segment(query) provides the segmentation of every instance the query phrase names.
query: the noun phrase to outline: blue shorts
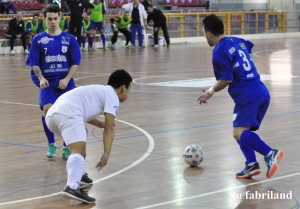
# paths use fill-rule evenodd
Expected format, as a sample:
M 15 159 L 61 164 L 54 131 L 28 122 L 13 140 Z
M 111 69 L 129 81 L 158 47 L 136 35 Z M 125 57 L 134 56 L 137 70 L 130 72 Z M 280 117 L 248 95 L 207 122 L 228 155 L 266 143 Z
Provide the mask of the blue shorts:
M 39 92 L 39 105 L 42 111 L 43 106 L 47 104 L 54 104 L 54 103 L 57 99 L 60 96 L 64 93 L 75 88 L 77 88 L 73 79 L 71 79 L 68 84 L 67 88 L 63 90 L 62 90 L 57 87 L 59 82 L 59 80 L 52 81 L 49 81 L 49 87 L 44 89 L 40 89 Z
M 94 30 L 103 30 L 104 29 L 103 26 L 103 21 L 99 22 L 97 22 L 91 21 L 92 26 Z
M 271 97 L 267 96 L 259 99 L 254 102 L 249 103 L 245 104 L 236 104 L 234 108 L 233 121 L 233 127 L 249 127 L 253 131 L 258 130 L 263 119 L 267 111 L 268 107 L 270 103 L 270 98 Z

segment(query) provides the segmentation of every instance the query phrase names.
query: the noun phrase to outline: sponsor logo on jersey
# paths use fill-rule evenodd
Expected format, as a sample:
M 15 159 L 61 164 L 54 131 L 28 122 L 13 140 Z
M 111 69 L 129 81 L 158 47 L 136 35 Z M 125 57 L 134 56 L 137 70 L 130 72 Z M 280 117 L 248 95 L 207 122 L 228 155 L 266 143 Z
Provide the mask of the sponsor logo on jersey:
M 237 50 L 233 47 L 232 46 L 229 50 L 229 53 L 232 54 Z
M 66 53 L 68 51 L 68 47 L 66 46 L 62 46 L 62 50 L 61 48 L 62 53 Z
M 66 56 L 62 55 L 51 56 L 49 55 L 45 57 L 45 59 L 46 63 L 57 62 L 67 62 Z
M 246 49 L 246 47 L 244 43 L 239 43 L 239 44 L 242 49 Z
M 115 112 L 116 116 L 119 110 L 119 107 L 117 106 L 112 107 L 114 108 Z
M 49 41 L 53 41 L 54 39 L 53 38 L 43 37 L 42 37 L 40 41 L 40 43 L 45 44 L 49 43 Z

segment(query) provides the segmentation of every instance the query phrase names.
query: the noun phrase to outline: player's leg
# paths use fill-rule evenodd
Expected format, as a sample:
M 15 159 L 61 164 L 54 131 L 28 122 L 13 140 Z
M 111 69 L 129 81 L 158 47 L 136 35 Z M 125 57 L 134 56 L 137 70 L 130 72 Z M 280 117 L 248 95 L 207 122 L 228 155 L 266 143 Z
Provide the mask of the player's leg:
M 112 44 L 111 48 L 112 50 L 116 49 L 116 47 L 115 43 L 117 42 L 118 34 L 118 29 L 115 29 L 112 25 L 111 29 L 112 27 L 113 34 L 111 38 L 111 42 Z
M 86 129 L 82 118 L 73 118 L 59 114 L 54 114 L 46 118 L 47 124 L 52 131 L 62 136 L 62 137 L 67 144 L 70 149 L 71 153 L 69 157 L 66 165 L 66 169 L 68 174 L 66 187 L 63 192 L 63 194 L 70 197 L 81 201 L 87 203 L 94 203 L 95 199 L 91 197 L 85 192 L 83 191 L 89 184 L 90 188 L 94 181 L 89 178 L 85 172 L 86 141 L 87 134 L 86 133 Z M 80 182 L 80 184 L 77 183 Z
M 22 45 L 24 50 L 24 54 L 28 54 L 29 53 L 27 47 L 27 34 L 25 33 L 23 33 L 20 38 L 22 42 Z
M 153 47 L 158 47 L 159 45 L 158 46 L 158 41 L 159 27 L 155 25 L 154 24 L 153 30 L 154 42 Z
M 98 28 L 100 32 L 102 42 L 103 46 L 103 50 L 107 51 L 108 49 L 106 46 L 106 38 L 104 32 L 103 22 L 102 21 L 98 23 Z
M 88 35 L 86 34 L 88 33 L 83 32 L 82 37 L 82 43 L 81 47 L 82 45 L 81 49 L 83 50 L 87 50 L 85 46 L 86 42 L 86 39 Z
M 239 141 L 239 143 L 249 147 L 255 151 L 263 155 L 265 159 L 268 169 L 266 176 L 270 178 L 273 176 L 277 169 L 277 164 L 281 159 L 283 155 L 283 150 L 277 150 L 273 149 L 260 138 L 254 131 L 259 129 L 259 127 L 265 115 L 269 105 L 270 101 L 270 97 L 266 97 L 252 103 L 245 105 L 241 108 L 237 108 L 238 111 L 235 111 L 236 117 L 234 123 L 234 127 L 238 127 L 244 124 L 244 126 L 248 126 L 250 129 L 238 132 L 236 131 L 234 134 L 235 139 Z
M 134 45 L 135 47 L 136 34 L 137 28 L 135 23 L 133 23 L 132 25 L 131 23 L 130 29 L 132 33 L 131 43 L 133 47 Z
M 144 36 L 143 33 L 143 26 L 141 24 L 137 24 L 137 28 L 138 36 L 139 47 L 142 47 L 143 45 Z
M 47 112 L 52 105 L 53 104 L 48 103 L 47 104 L 43 104 L 42 109 L 43 113 L 42 118 L 41 118 L 44 131 L 44 132 L 46 136 L 48 141 L 48 145 L 47 156 L 49 158 L 54 158 L 56 155 L 57 147 L 55 143 L 55 140 L 53 132 L 50 131 L 46 124 L 45 117 Z
M 169 47 L 170 43 L 170 39 L 167 26 L 165 22 L 164 24 L 161 25 L 161 28 L 163 32 L 165 40 L 167 44 L 167 47 Z

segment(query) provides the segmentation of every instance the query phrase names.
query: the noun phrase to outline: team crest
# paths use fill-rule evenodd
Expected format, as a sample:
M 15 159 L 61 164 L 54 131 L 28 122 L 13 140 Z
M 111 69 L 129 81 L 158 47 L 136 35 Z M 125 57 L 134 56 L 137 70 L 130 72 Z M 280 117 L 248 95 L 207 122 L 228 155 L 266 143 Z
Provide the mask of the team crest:
M 62 44 L 67 44 L 68 46 L 70 42 L 70 38 L 66 36 L 62 36 Z
M 67 46 L 62 46 L 62 52 L 65 53 L 69 50 L 68 49 Z

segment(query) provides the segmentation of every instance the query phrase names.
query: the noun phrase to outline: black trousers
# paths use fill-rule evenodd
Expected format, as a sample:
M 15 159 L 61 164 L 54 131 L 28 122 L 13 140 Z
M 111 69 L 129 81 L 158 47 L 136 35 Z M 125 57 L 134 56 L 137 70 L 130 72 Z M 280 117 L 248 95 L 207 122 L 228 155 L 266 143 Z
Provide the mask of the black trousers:
M 78 41 L 79 46 L 81 46 L 82 39 L 81 35 L 82 25 L 82 19 L 81 21 L 77 20 L 70 19 L 69 28 L 69 33 L 73 35 L 77 38 L 77 43 Z
M 128 45 L 128 44 L 131 40 L 132 34 L 129 30 L 125 29 L 118 29 L 118 31 L 114 31 L 112 26 L 113 34 L 113 35 L 111 39 L 112 44 L 115 44 L 117 42 L 118 36 L 118 32 L 120 32 L 124 35 L 126 40 L 126 44 L 124 45 Z
M 9 37 L 7 38 L 10 39 L 10 49 L 13 50 L 14 48 L 15 43 L 15 39 L 17 39 L 17 35 L 12 35 Z M 22 33 L 20 38 L 22 41 L 22 45 L 25 51 L 26 47 L 26 41 L 27 37 L 26 33 Z
M 158 45 L 158 39 L 159 29 L 161 28 L 163 32 L 163 34 L 167 44 L 168 46 L 170 43 L 170 38 L 168 32 L 167 25 L 168 24 L 164 23 L 159 25 L 154 25 L 153 31 L 154 35 L 154 44 L 157 45 Z

